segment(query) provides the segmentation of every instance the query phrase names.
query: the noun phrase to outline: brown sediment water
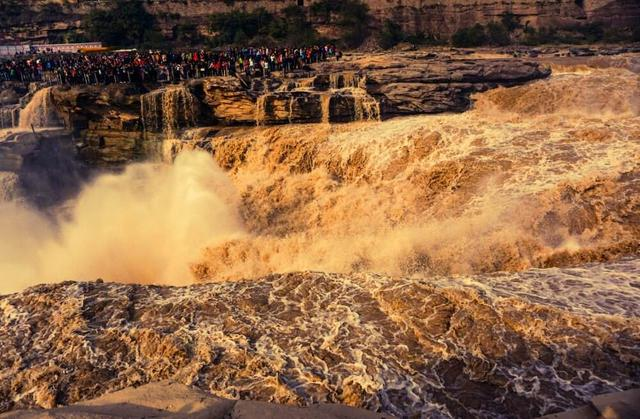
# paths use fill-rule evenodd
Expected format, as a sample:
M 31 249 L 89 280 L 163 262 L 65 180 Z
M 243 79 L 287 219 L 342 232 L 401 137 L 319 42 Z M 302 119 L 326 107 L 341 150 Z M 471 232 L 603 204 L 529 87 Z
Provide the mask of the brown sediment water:
M 610 314 L 607 299 L 640 299 L 638 259 L 575 269 L 560 269 L 511 275 L 507 277 L 477 276 L 462 278 L 391 278 L 374 274 L 296 273 L 270 276 L 251 281 L 224 282 L 183 287 L 164 287 L 87 282 L 40 285 L 23 293 L 0 297 L 0 341 L 3 349 L 4 373 L 0 378 L 0 410 L 71 403 L 146 382 L 170 379 L 210 391 L 219 396 L 300 405 L 322 402 L 341 403 L 403 417 L 468 418 L 529 418 L 582 405 L 594 395 L 638 386 L 640 379 L 638 353 L 640 330 L 637 305 L 619 306 Z M 488 295 L 483 286 L 490 277 L 500 285 Z M 601 286 L 602 281 L 626 290 L 626 296 Z M 575 283 L 580 281 L 587 291 L 581 298 Z M 536 286 L 518 291 L 523 282 Z
M 43 128 L 61 126 L 60 117 L 56 110 L 52 100 L 52 87 L 47 87 L 36 91 L 27 105 L 19 112 L 19 128 L 24 129 L 39 128 Z
M 326 93 L 321 95 L 321 107 L 322 117 L 321 122 L 326 124 L 330 122 L 330 113 L 331 97 L 332 97 L 331 93 Z
M 169 137 L 174 137 L 178 131 L 187 128 L 196 126 L 196 122 L 198 109 L 197 100 L 187 87 L 181 85 L 177 86 L 171 86 L 146 94 L 141 97 L 141 115 L 146 130 L 160 131 Z
M 458 115 L 424 116 L 397 119 L 374 125 L 356 124 L 330 127 L 306 126 L 304 139 L 295 134 L 301 127 L 287 126 L 235 133 L 232 139 L 213 139 L 214 158 L 229 174 L 242 197 L 240 210 L 251 237 L 208 249 L 201 263 L 194 266 L 201 279 L 228 279 L 261 276 L 269 273 L 308 269 L 338 272 L 374 271 L 390 274 L 468 273 L 510 271 L 602 260 L 636 251 L 640 235 L 637 215 L 640 150 L 639 85 L 637 74 L 612 68 L 584 74 L 564 74 L 522 87 L 503 88 L 477 95 L 474 111 Z
M 152 237 L 162 237 L 164 227 L 177 230 L 178 244 L 167 238 L 157 259 L 158 269 L 148 269 L 148 259 L 139 260 L 145 274 L 128 275 L 128 267 L 120 267 L 113 279 L 135 282 L 153 280 L 170 283 L 175 272 L 182 272 L 176 282 L 236 280 L 301 270 L 348 273 L 373 272 L 391 275 L 473 274 L 561 266 L 573 266 L 593 261 L 605 261 L 637 252 L 640 245 L 640 226 L 638 219 L 640 164 L 639 82 L 637 74 L 621 69 L 594 69 L 588 72 L 558 74 L 550 79 L 515 88 L 500 88 L 476 95 L 474 110 L 463 114 L 399 118 L 379 123 L 328 124 L 228 129 L 209 139 L 213 156 L 187 152 L 181 161 L 193 158 L 197 165 L 149 166 L 111 178 L 111 182 L 130 183 L 128 176 L 153 184 L 148 193 L 160 193 L 159 207 L 141 210 L 135 194 L 113 194 L 106 205 L 100 197 L 100 181 L 88 186 L 78 199 L 77 214 L 63 228 L 86 238 L 77 242 L 58 238 L 61 254 L 80 251 L 99 234 L 114 232 L 103 228 L 104 220 L 83 212 L 83 198 L 90 195 L 107 214 L 129 214 L 125 222 L 150 226 L 139 239 L 136 229 L 95 241 L 111 243 L 106 254 L 96 251 L 96 260 L 119 250 L 128 253 L 128 242 L 147 248 Z M 197 189 L 201 173 L 209 175 L 215 162 L 224 170 L 216 172 L 236 197 L 224 211 L 235 218 L 233 239 L 216 237 L 219 222 L 171 200 L 186 194 L 204 200 L 215 199 L 216 190 Z M 59 272 L 42 262 L 25 263 L 26 267 L 41 266 L 37 275 L 19 275 L 26 283 L 76 277 L 105 276 L 103 264 L 79 263 L 80 255 Z M 180 256 L 181 270 L 168 269 L 166 276 L 161 265 L 170 263 L 172 249 Z M 156 171 L 160 179 L 180 177 L 183 181 L 165 186 L 152 180 Z M 189 240 L 192 226 L 203 223 L 197 240 Z M 178 102 L 161 100 L 170 109 Z M 53 257 L 64 266 L 64 256 Z M 47 255 L 42 249 L 34 255 Z M 194 280 L 186 271 L 190 267 Z
M 205 143 L 207 151 L 182 151 L 173 164 L 134 164 L 121 173 L 97 177 L 54 219 L 14 202 L 0 202 L 0 279 L 0 292 L 15 292 L 37 283 L 96 278 L 136 284 L 69 283 L 41 285 L 0 299 L 0 339 L 5 365 L 0 385 L 0 410 L 71 402 L 143 382 L 172 378 L 225 396 L 294 404 L 338 402 L 407 417 L 533 417 L 582 405 L 594 395 L 640 386 L 640 281 L 640 79 L 628 69 L 563 66 L 550 79 L 474 95 L 474 108 L 465 114 L 404 117 L 369 124 L 365 104 L 359 122 L 222 129 L 213 137 L 195 130 L 180 134 L 184 144 Z M 354 89 L 360 81 L 330 78 L 336 89 Z M 147 98 L 146 113 L 166 101 Z M 172 111 L 158 111 L 173 120 Z M 147 284 L 192 286 L 159 287 Z

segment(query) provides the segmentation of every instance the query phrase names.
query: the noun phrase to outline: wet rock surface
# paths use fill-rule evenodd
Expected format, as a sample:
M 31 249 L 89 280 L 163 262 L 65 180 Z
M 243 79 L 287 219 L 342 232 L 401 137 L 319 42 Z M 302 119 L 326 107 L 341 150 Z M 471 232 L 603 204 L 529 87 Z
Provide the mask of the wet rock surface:
M 305 408 L 260 402 L 224 399 L 202 391 L 170 381 L 162 381 L 106 394 L 100 398 L 66 407 L 47 410 L 36 409 L 6 413 L 0 417 L 18 419 L 36 419 L 58 417 L 84 419 L 96 419 L 108 417 L 144 418 L 155 417 L 224 419 L 355 419 L 392 419 L 391 415 L 383 414 L 336 404 L 315 404 Z
M 640 385 L 640 325 L 635 314 L 602 315 L 600 310 L 574 311 L 554 302 L 554 294 L 546 295 L 544 303 L 530 303 L 513 294 L 500 296 L 488 294 L 475 287 L 455 287 L 445 283 L 434 285 L 421 279 L 393 279 L 372 274 L 344 275 L 308 272 L 269 276 L 260 280 L 206 284 L 187 287 L 164 287 L 92 282 L 43 285 L 0 298 L 0 372 L 0 411 L 39 407 L 48 408 L 88 400 L 108 392 L 165 379 L 197 387 L 221 397 L 302 405 L 320 402 L 340 403 L 399 416 L 425 414 L 434 417 L 534 417 L 582 405 L 594 395 L 631 388 Z

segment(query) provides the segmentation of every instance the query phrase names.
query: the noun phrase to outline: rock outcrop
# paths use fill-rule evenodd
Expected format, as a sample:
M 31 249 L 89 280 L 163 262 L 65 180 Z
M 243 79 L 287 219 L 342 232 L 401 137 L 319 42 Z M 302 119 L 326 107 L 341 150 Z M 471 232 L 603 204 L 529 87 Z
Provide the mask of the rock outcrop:
M 496 59 L 478 60 L 441 57 L 432 53 L 400 54 L 392 60 L 385 60 L 383 54 L 354 56 L 350 61 L 324 63 L 319 70 L 332 74 L 346 74 L 350 71 L 355 73 L 367 93 L 378 99 L 382 105 L 382 115 L 387 117 L 391 115 L 449 112 L 459 112 L 468 109 L 471 104 L 470 94 L 499 86 L 510 86 L 546 77 L 550 74 L 550 70 L 535 62 L 506 59 Z
M 108 86 L 92 86 L 58 87 L 53 89 L 53 99 L 64 120 L 64 125 L 72 134 L 79 144 L 78 153 L 81 158 L 94 166 L 120 164 L 135 160 L 144 156 L 143 133 L 143 122 L 141 116 L 141 95 L 145 93 L 145 89 L 137 86 L 112 84 Z
M 278 75 L 264 79 L 244 79 L 232 77 L 215 77 L 193 81 L 180 88 L 176 86 L 150 92 L 144 88 L 125 85 L 66 87 L 55 88 L 52 95 L 63 111 L 65 126 L 72 127 L 77 132 L 88 129 L 92 131 L 108 130 L 162 132 L 173 131 L 193 126 L 221 124 L 232 125 L 322 122 L 342 122 L 363 119 L 378 119 L 400 114 L 411 114 L 465 111 L 470 105 L 469 97 L 471 93 L 502 85 L 508 86 L 548 76 L 551 72 L 539 64 L 515 59 L 471 60 L 432 54 L 397 54 L 393 56 L 381 54 L 368 57 L 369 60 L 386 60 L 386 64 L 372 64 L 359 55 L 345 62 L 321 64 L 302 74 Z M 17 109 L 15 103 L 2 108 L 2 121 L 8 128 L 15 121 Z M 5 89 L 3 93 L 13 93 Z
M 238 400 L 223 399 L 197 389 L 169 381 L 163 381 L 110 393 L 94 400 L 51 410 L 38 410 L 18 411 L 0 415 L 0 418 L 13 419 L 42 419 L 54 417 L 72 417 L 78 419 L 98 419 L 118 417 L 132 419 L 156 418 L 227 419 L 393 419 L 391 415 L 378 413 L 336 404 L 317 404 L 304 408 L 269 403 Z
M 106 86 L 55 86 L 45 95 L 52 102 L 61 124 L 69 130 L 79 145 L 78 155 L 95 166 L 119 164 L 159 154 L 161 141 L 182 138 L 185 130 L 201 127 L 242 126 L 302 123 L 321 123 L 378 120 L 400 115 L 466 111 L 471 105 L 470 94 L 500 86 L 511 86 L 546 77 L 551 73 L 545 65 L 519 59 L 472 59 L 433 54 L 412 54 L 360 56 L 355 55 L 343 61 L 316 65 L 302 72 L 283 75 L 278 73 L 266 78 L 212 77 L 189 81 L 179 85 L 161 86 L 114 84 Z M 16 127 L 20 104 L 1 107 L 0 121 L 9 127 Z

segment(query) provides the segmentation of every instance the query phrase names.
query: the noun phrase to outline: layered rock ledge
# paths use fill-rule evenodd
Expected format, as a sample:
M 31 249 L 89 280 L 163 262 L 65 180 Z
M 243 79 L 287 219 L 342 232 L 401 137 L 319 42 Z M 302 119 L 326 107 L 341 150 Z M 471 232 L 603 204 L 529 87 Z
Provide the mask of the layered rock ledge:
M 342 122 L 366 119 L 382 119 L 399 115 L 464 111 L 471 106 L 470 94 L 499 86 L 511 86 L 550 76 L 550 70 L 539 63 L 512 58 L 496 59 L 465 59 L 427 53 L 421 54 L 372 55 L 369 61 L 357 61 L 322 63 L 303 72 L 273 75 L 265 78 L 225 77 L 212 77 L 152 90 L 146 95 L 143 90 L 124 86 L 111 87 L 107 89 L 91 87 L 57 88 L 55 94 L 67 115 L 84 116 L 93 123 L 116 118 L 123 113 L 129 116 L 122 121 L 122 129 L 137 127 L 153 133 L 202 125 L 241 125 L 295 123 Z M 103 102 L 109 108 L 95 115 L 90 111 Z M 71 119 L 70 124 L 78 127 L 79 118 Z
M 404 115 L 465 111 L 472 105 L 471 94 L 500 86 L 513 86 L 549 76 L 551 71 L 543 64 L 515 58 L 469 59 L 464 57 L 430 53 L 368 55 L 366 60 L 361 59 L 319 64 L 297 73 L 277 74 L 264 78 L 226 77 L 212 77 L 194 80 L 177 85 L 155 86 L 129 85 L 55 87 L 51 89 L 51 97 L 66 127 L 80 145 L 81 157 L 93 164 L 119 164 L 146 157 L 156 152 L 162 140 L 183 138 L 184 130 L 199 127 L 246 126 L 303 123 L 325 123 L 378 120 Z

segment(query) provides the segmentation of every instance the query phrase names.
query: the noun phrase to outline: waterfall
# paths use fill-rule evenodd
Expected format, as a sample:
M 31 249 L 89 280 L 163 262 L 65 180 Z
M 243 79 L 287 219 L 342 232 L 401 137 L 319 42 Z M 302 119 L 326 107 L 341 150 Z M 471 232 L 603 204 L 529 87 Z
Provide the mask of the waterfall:
M 322 94 L 320 98 L 321 102 L 321 109 L 322 117 L 321 122 L 324 123 L 329 123 L 330 121 L 330 109 L 331 97 L 332 97 L 331 93 L 327 93 L 329 94 Z
M 345 72 L 343 75 L 343 80 L 345 89 L 346 88 L 355 88 L 360 87 L 360 79 L 359 75 L 354 72 Z
M 341 74 L 337 73 L 333 73 L 329 74 L 329 85 L 330 89 L 338 89 L 339 87 Z
M 179 130 L 196 126 L 197 122 L 198 106 L 198 101 L 186 86 L 171 86 L 146 94 L 141 97 L 141 113 L 145 130 L 149 131 L 162 132 L 168 135 L 173 135 Z
M 157 92 L 153 92 L 141 96 L 140 100 L 141 104 L 141 114 L 143 125 L 145 131 L 161 131 L 163 126 L 162 121 L 161 108 L 162 98 L 162 94 Z
M 254 110 L 254 119 L 257 126 L 269 124 L 291 123 L 312 121 L 327 124 L 331 122 L 364 121 L 381 121 L 381 107 L 379 101 L 366 91 L 366 77 L 354 72 L 340 72 L 326 74 L 319 79 L 314 77 L 285 82 L 275 91 L 264 90 L 255 92 L 257 97 Z
M 381 121 L 381 116 L 380 103 L 373 97 L 361 89 L 353 89 L 352 94 L 354 102 L 354 121 Z
M 292 95 L 290 95 L 288 105 L 288 120 L 290 124 L 292 123 L 294 106 L 295 104 L 295 97 Z
M 26 106 L 19 112 L 19 127 L 23 129 L 52 127 L 61 125 L 60 117 L 53 102 L 52 91 L 52 87 L 47 87 L 36 92 Z
M 329 74 L 329 85 L 330 89 L 353 88 L 362 88 L 363 86 L 364 79 L 361 78 L 360 75 L 355 72 L 345 72 L 341 73 L 333 73 Z
M 256 105 L 255 113 L 255 117 L 256 125 L 259 126 L 263 124 L 266 117 L 266 115 L 265 111 L 267 94 L 263 94 L 257 98 Z
M 380 103 L 366 91 L 366 77 L 362 77 L 356 72 L 343 72 L 339 73 L 329 73 L 329 89 L 331 93 L 321 98 L 322 118 L 322 122 L 330 122 L 330 100 L 332 93 L 342 97 L 351 97 L 353 100 L 353 110 L 352 121 L 379 121 L 381 118 L 381 112 Z
M 313 89 L 315 80 L 314 76 L 310 78 L 307 78 L 299 79 L 294 82 L 295 84 L 295 89 L 300 90 L 309 90 Z

